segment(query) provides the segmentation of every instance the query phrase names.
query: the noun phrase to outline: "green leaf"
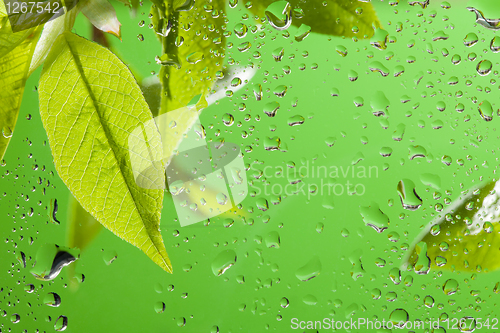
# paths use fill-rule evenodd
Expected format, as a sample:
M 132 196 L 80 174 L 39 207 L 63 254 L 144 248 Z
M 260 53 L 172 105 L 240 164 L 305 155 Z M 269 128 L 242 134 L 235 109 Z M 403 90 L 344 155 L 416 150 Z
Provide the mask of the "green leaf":
M 314 0 L 310 1 L 296 0 L 288 0 L 289 6 L 281 5 L 280 14 L 287 15 L 293 25 L 299 27 L 303 24 L 311 27 L 313 32 L 327 35 L 351 37 L 356 36 L 360 38 L 371 37 L 374 33 L 374 29 L 382 26 L 371 3 L 348 0 Z M 277 1 L 273 0 L 255 0 L 249 9 L 252 13 L 261 17 L 266 16 L 272 20 L 276 9 L 271 7 L 268 12 L 268 7 Z M 357 27 L 357 32 L 352 31 L 354 27 Z M 281 3 L 286 3 L 287 1 L 279 1 Z
M 159 23 L 153 20 L 158 35 L 165 34 L 165 22 L 170 21 L 175 22 L 169 33 L 162 37 L 164 54 L 157 58 L 157 62 L 164 64 L 160 72 L 160 78 L 163 88 L 161 113 L 187 106 L 194 97 L 200 95 L 198 106 L 202 107 L 206 106 L 205 98 L 209 93 L 216 79 L 216 72 L 222 69 L 225 50 L 225 38 L 223 34 L 223 30 L 225 15 L 225 2 L 221 0 L 213 1 L 196 1 L 195 5 L 191 7 L 193 2 L 177 1 L 174 5 L 177 11 L 167 7 L 168 18 Z
M 79 202 L 70 193 L 69 214 L 68 219 L 67 242 L 68 247 L 72 248 L 76 247 L 83 251 L 88 245 L 99 233 L 102 229 L 101 224 L 81 206 Z
M 21 44 L 5 55 L 0 57 L 0 143 L 0 159 L 2 159 L 12 136 L 17 120 L 20 106 L 28 73 L 29 66 L 35 47 L 37 38 L 41 29 L 33 30 L 32 34 L 22 41 Z
M 452 203 L 448 209 L 429 225 L 415 241 L 407 256 L 404 260 L 404 266 L 414 267 L 415 271 L 420 274 L 426 274 L 431 269 L 473 272 L 490 272 L 500 268 L 500 213 L 497 208 L 500 197 L 500 182 L 491 181 L 491 182 L 465 192 L 462 196 Z M 430 267 L 425 268 L 426 264 L 430 261 Z
M 161 153 L 161 139 L 140 89 L 129 69 L 117 57 L 104 47 L 68 32 L 64 32 L 56 41 L 48 56 L 41 75 L 39 91 L 41 117 L 48 136 L 56 168 L 61 178 L 84 209 L 90 213 L 105 227 L 121 238 L 139 248 L 164 270 L 172 273 L 172 268 L 164 246 L 159 228 L 163 197 L 163 189 L 144 189 L 137 185 L 133 175 L 131 157 L 140 160 L 149 154 Z M 129 135 L 137 126 L 142 126 L 143 132 L 149 136 L 148 146 L 128 147 Z M 157 181 L 164 183 L 164 170 L 162 165 L 156 174 Z M 155 157 L 154 161 L 162 159 Z

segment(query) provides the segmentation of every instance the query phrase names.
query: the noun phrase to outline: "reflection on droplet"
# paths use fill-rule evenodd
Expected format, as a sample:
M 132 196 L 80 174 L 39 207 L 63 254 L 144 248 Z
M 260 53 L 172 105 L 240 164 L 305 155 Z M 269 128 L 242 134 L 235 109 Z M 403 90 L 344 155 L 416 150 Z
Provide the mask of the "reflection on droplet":
M 470 47 L 474 46 L 478 41 L 479 40 L 478 36 L 474 33 L 471 33 L 467 34 L 463 41 L 465 46 Z

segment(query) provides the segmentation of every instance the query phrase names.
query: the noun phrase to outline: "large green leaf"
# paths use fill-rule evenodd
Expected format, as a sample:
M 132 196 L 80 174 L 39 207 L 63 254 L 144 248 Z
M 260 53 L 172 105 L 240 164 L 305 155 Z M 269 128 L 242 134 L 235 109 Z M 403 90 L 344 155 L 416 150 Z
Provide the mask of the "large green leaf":
M 156 5 L 153 9 L 153 23 L 163 45 L 163 54 L 156 60 L 163 64 L 160 74 L 163 90 L 161 112 L 162 113 L 188 106 L 195 97 L 200 96 L 195 101 L 199 108 L 206 106 L 205 98 L 209 93 L 216 79 L 216 72 L 222 69 L 225 50 L 225 40 L 223 28 L 225 16 L 225 2 L 221 0 L 208 1 L 201 0 L 196 2 L 190 1 L 175 1 L 170 6 L 166 1 L 163 5 L 165 9 L 159 9 Z M 167 35 L 168 27 L 166 22 L 174 23 Z M 162 19 L 162 10 L 165 10 L 167 16 Z
M 377 17 L 374 9 L 371 3 L 354 0 L 313 0 L 309 1 L 297 0 L 290 0 L 288 1 L 279 1 L 284 3 L 288 2 L 289 6 L 280 5 L 287 12 L 280 14 L 288 15 L 292 25 L 299 27 L 303 24 L 311 27 L 311 32 L 336 36 L 344 36 L 349 37 L 358 36 L 359 38 L 370 37 L 374 34 L 374 28 L 380 27 L 380 23 Z M 253 13 L 262 17 L 266 16 L 270 19 L 272 11 L 277 9 L 275 8 L 266 13 L 269 6 L 278 1 L 272 0 L 254 0 L 249 10 Z
M 423 274 L 433 269 L 474 272 L 490 272 L 500 268 L 500 214 L 498 207 L 500 196 L 500 182 L 492 181 L 480 187 L 469 190 L 458 199 L 438 218 L 429 225 L 415 241 L 413 246 L 404 262 L 404 266 L 414 267 L 417 273 Z M 430 265 L 426 268 L 420 266 L 426 262 Z
M 3 158 L 16 124 L 25 84 L 28 74 L 29 65 L 35 48 L 36 42 L 40 29 L 36 29 L 16 47 L 5 55 L 0 56 L 0 129 L 0 159 Z
M 104 47 L 68 32 L 64 32 L 56 41 L 47 58 L 41 75 L 39 91 L 41 117 L 48 136 L 56 168 L 61 178 L 84 209 L 90 213 L 105 227 L 123 239 L 139 248 L 164 270 L 172 273 L 172 268 L 163 243 L 159 227 L 163 196 L 163 189 L 143 189 L 135 182 L 131 158 L 140 159 L 148 154 L 161 153 L 161 139 L 140 89 L 129 69 L 117 57 Z M 129 134 L 140 125 L 148 136 L 148 146 L 128 147 Z M 164 182 L 164 172 L 156 172 L 157 181 Z M 155 156 L 154 161 L 161 160 Z

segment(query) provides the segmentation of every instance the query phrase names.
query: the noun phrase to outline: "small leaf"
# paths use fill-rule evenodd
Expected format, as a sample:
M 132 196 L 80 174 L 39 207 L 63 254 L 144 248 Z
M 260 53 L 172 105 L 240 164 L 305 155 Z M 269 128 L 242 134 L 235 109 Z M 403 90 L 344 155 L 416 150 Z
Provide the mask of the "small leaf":
M 177 66 L 167 65 L 162 66 L 160 78 L 165 78 L 162 83 L 165 95 L 162 100 L 161 113 L 187 106 L 194 96 L 200 95 L 203 97 L 198 104 L 199 109 L 206 106 L 205 98 L 209 93 L 214 84 L 216 77 L 216 72 L 222 69 L 225 50 L 225 39 L 223 33 L 225 2 L 221 0 L 213 1 L 197 1 L 193 8 L 190 1 L 176 1 L 182 10 L 170 13 L 168 17 L 179 20 L 172 27 L 170 32 L 166 36 L 162 37 L 166 53 L 161 57 L 170 59 L 170 63 Z M 157 33 L 162 33 L 162 29 L 158 29 Z
M 417 237 L 404 262 L 403 266 L 410 266 L 421 272 L 425 275 L 429 270 L 418 270 L 416 266 L 418 260 L 423 261 L 427 256 L 431 261 L 431 269 L 473 272 L 490 272 L 500 268 L 500 214 L 497 207 L 500 196 L 500 182 L 492 181 L 480 187 L 471 189 L 450 205 L 450 208 L 443 213 L 424 230 L 421 235 Z
M 29 66 L 35 47 L 37 38 L 41 29 L 36 29 L 29 37 L 23 40 L 21 44 L 5 55 L 0 58 L 0 151 L 0 160 L 2 159 L 12 136 L 17 120 L 20 106 L 28 73 Z
M 121 40 L 121 23 L 118 21 L 114 7 L 106 0 L 82 0 L 79 4 L 80 8 L 82 12 L 89 20 L 94 26 L 100 30 L 114 35 Z
M 136 184 L 131 166 L 131 157 L 139 160 L 145 155 L 161 151 L 161 139 L 140 89 L 129 69 L 108 49 L 68 32 L 64 32 L 56 41 L 50 52 L 41 75 L 39 91 L 41 119 L 46 130 L 54 159 L 54 164 L 61 178 L 84 209 L 90 213 L 105 227 L 121 238 L 139 248 L 164 270 L 172 273 L 172 268 L 164 246 L 159 228 L 163 197 L 163 190 L 141 188 Z M 128 142 L 130 133 L 138 126 L 143 126 L 143 132 L 149 136 L 148 146 L 139 146 L 129 150 Z M 156 172 L 157 181 L 164 182 L 164 172 Z
M 380 27 L 380 23 L 377 17 L 374 9 L 371 3 L 348 0 L 333 0 L 328 1 L 318 0 L 307 1 L 297 0 L 289 0 L 288 3 L 291 10 L 286 13 L 294 26 L 299 27 L 303 24 L 312 27 L 311 32 L 329 35 L 351 37 L 357 36 L 360 38 L 371 37 L 374 33 L 374 28 Z M 253 2 L 249 10 L 253 13 L 261 17 L 266 17 L 273 19 L 266 11 L 269 6 L 276 3 L 274 0 L 261 0 Z M 285 3 L 288 1 L 279 1 Z

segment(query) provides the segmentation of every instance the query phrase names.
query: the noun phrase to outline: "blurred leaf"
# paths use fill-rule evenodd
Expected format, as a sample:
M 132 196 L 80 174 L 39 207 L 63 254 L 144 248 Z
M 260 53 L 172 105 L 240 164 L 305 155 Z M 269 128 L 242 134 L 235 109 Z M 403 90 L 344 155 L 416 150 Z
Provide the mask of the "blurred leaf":
M 65 31 L 70 31 L 74 24 L 76 17 L 78 14 L 78 6 L 74 8 L 67 13 L 55 19 L 48 22 L 44 25 L 42 34 L 38 42 L 31 62 L 29 74 L 30 75 L 44 62 L 51 48 L 54 44 L 56 39 Z
M 139 248 L 164 270 L 172 273 L 172 268 L 164 246 L 159 228 L 163 197 L 163 190 L 141 188 L 136 183 L 131 165 L 133 159 L 140 163 L 142 159 L 161 151 L 161 139 L 140 89 L 127 66 L 106 48 L 65 31 L 56 41 L 50 52 L 41 75 L 39 91 L 41 119 L 46 130 L 54 159 L 54 164 L 62 180 L 85 210 L 116 235 Z M 149 136 L 148 146 L 129 147 L 129 134 L 140 125 L 144 134 Z M 158 181 L 164 182 L 164 165 L 158 165 Z M 156 162 L 162 158 L 150 158 Z
M 30 36 L 22 41 L 19 45 L 10 52 L 0 58 L 0 152 L 0 160 L 4 155 L 14 131 L 18 116 L 26 81 L 28 76 L 28 72 L 29 66 L 41 28 L 33 30 Z
M 118 21 L 114 7 L 106 0 L 80 0 L 79 5 L 82 12 L 89 20 L 94 26 L 100 30 L 114 35 L 121 40 L 121 23 Z
M 153 18 L 156 32 L 160 35 L 163 45 L 163 53 L 156 61 L 163 64 L 160 73 L 163 89 L 161 113 L 187 106 L 195 96 L 199 96 L 198 109 L 206 106 L 205 98 L 209 93 L 216 78 L 216 72 L 222 69 L 225 49 L 225 39 L 222 28 L 224 24 L 225 12 L 225 2 L 221 0 L 209 1 L 200 0 L 191 8 L 193 1 L 189 2 L 181 1 L 174 2 L 174 9 L 177 5 L 178 12 L 166 6 L 168 17 L 162 19 L 160 14 Z M 172 22 L 171 26 L 165 22 Z
M 29 29 L 13 33 L 6 11 L 3 1 L 0 1 L 0 58 L 4 56 L 15 48 L 19 45 L 29 36 L 34 32 L 34 28 Z
M 371 37 L 374 32 L 374 28 L 382 26 L 371 3 L 348 0 L 314 0 L 310 1 L 294 0 L 288 1 L 291 10 L 286 13 L 290 17 L 292 25 L 299 27 L 303 24 L 311 27 L 313 32 L 327 35 L 364 38 L 364 35 Z M 276 3 L 274 0 L 254 0 L 251 7 L 249 9 L 252 13 L 261 17 L 270 16 L 265 12 L 271 4 Z M 357 33 L 352 32 L 354 27 L 358 29 Z
M 422 243 L 426 244 L 426 254 L 431 262 L 431 269 L 474 272 L 490 272 L 500 268 L 500 213 L 498 209 L 500 197 L 500 182 L 492 181 L 480 187 L 470 190 L 456 201 L 437 219 L 431 223 L 416 240 L 407 257 L 404 261 L 404 266 L 414 266 L 418 258 L 424 258 L 425 252 L 417 256 L 417 251 L 422 249 Z
M 79 203 L 70 193 L 69 205 L 70 209 L 68 218 L 67 243 L 68 247 L 72 248 L 76 247 L 83 251 L 87 246 L 99 233 L 102 229 L 101 224 L 79 204 Z

